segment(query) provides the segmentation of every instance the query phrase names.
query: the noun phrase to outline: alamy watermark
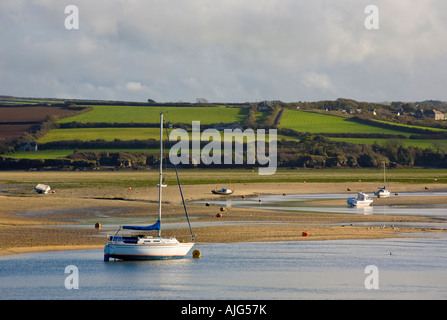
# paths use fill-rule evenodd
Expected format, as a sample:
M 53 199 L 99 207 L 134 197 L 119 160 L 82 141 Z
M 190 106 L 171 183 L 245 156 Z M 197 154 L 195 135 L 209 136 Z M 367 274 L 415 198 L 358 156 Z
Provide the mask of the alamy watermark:
M 259 175 L 272 175 L 276 172 L 277 166 L 277 129 L 268 129 L 268 155 L 266 155 L 266 142 L 267 138 L 265 129 L 257 129 L 256 132 L 252 129 L 223 129 L 223 162 L 222 159 L 222 139 L 221 132 L 214 128 L 205 129 L 202 133 L 200 129 L 200 121 L 192 121 L 191 139 L 186 129 L 175 129 L 170 132 L 169 137 L 169 141 L 177 141 L 177 143 L 171 147 L 169 154 L 169 159 L 172 164 L 193 164 L 197 165 L 201 163 L 206 165 L 219 164 L 244 164 L 244 145 L 246 145 L 245 155 L 247 165 L 256 165 L 256 159 L 258 164 L 265 167 L 259 167 Z M 204 146 L 201 150 L 201 142 L 209 142 Z M 233 162 L 233 140 L 234 142 L 234 163 Z
M 379 289 L 379 271 L 377 266 L 373 265 L 368 265 L 365 269 L 364 273 L 369 275 L 365 278 L 364 284 L 366 289 L 368 290 L 375 289 L 375 290 Z
M 375 30 L 379 29 L 379 8 L 375 5 L 369 5 L 364 9 L 364 13 L 369 15 L 364 19 L 364 25 L 366 29 L 371 30 Z M 79 29 L 79 8 L 75 5 L 69 5 L 65 7 L 64 13 L 69 15 L 65 18 L 64 25 L 67 30 Z
M 65 269 L 65 274 L 69 274 L 65 279 L 64 286 L 65 284 L 65 288 L 69 290 L 74 289 L 79 289 L 79 271 L 77 267 L 73 265 L 68 265 Z
M 364 13 L 369 15 L 364 19 L 364 25 L 366 29 L 371 30 L 375 30 L 379 29 L 379 10 L 377 6 L 373 5 L 369 5 L 365 8 Z
M 79 29 L 79 10 L 77 6 L 75 5 L 67 5 L 64 10 L 65 14 L 69 14 L 65 19 L 64 24 L 66 29 L 69 30 L 75 29 Z

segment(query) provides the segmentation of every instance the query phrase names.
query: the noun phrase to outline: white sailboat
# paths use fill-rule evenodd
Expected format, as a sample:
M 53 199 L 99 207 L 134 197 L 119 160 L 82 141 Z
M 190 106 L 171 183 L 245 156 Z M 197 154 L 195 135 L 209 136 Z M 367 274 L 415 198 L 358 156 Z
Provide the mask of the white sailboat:
M 159 181 L 158 187 L 159 191 L 158 220 L 155 224 L 143 227 L 139 226 L 121 226 L 114 236 L 110 236 L 104 248 L 104 261 L 108 261 L 111 258 L 126 260 L 144 260 L 175 259 L 184 258 L 189 251 L 194 246 L 193 242 L 183 243 L 174 238 L 161 238 L 161 211 L 163 180 L 162 174 L 163 130 L 163 112 L 160 115 L 160 158 Z M 144 231 L 158 230 L 158 237 L 148 236 L 118 236 L 120 229 Z M 182 192 L 179 184 L 180 192 L 182 196 L 183 204 L 185 208 L 186 215 L 189 223 L 189 219 L 187 214 Z M 191 235 L 194 242 L 194 236 L 190 226 Z
M 348 198 L 347 200 L 347 204 L 350 206 L 355 207 L 361 207 L 370 206 L 373 201 L 374 200 L 370 199 L 368 195 L 362 192 L 358 192 L 357 197 Z
M 381 198 L 385 198 L 390 197 L 390 191 L 388 190 L 387 189 L 385 185 L 383 186 L 385 187 L 378 187 L 379 191 L 378 189 L 374 194 L 376 197 Z M 384 162 L 384 184 L 388 184 L 386 174 L 386 167 Z
M 378 187 L 379 190 L 374 193 L 375 196 L 379 198 L 385 198 L 390 197 L 390 191 L 386 189 L 386 187 L 385 185 L 382 189 L 382 187 Z

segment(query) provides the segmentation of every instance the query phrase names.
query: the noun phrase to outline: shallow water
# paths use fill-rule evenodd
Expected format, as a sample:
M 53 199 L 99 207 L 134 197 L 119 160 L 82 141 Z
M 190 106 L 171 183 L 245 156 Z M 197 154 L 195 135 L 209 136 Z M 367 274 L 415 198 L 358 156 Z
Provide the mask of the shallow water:
M 251 197 L 244 199 L 220 199 L 212 201 L 197 201 L 192 203 L 203 205 L 206 202 L 216 206 L 233 207 L 250 208 L 285 211 L 323 212 L 330 213 L 366 214 L 383 215 L 394 215 L 417 216 L 443 218 L 447 219 L 447 209 L 445 204 L 411 205 L 374 205 L 362 208 L 350 207 L 346 205 L 338 206 L 311 206 L 308 201 L 317 200 L 344 199 L 354 196 L 351 194 L 293 194 L 291 195 L 266 195 L 258 197 Z M 438 196 L 447 196 L 446 192 L 438 192 L 436 193 L 400 193 L 399 198 L 404 197 L 427 196 L 425 197 Z
M 195 245 L 202 253 L 202 259 L 193 259 L 190 253 L 184 260 L 127 262 L 119 261 L 103 262 L 103 250 L 66 251 L 34 253 L 6 256 L 0 256 L 0 299 L 48 300 L 52 299 L 71 300 L 87 299 L 130 300 L 150 299 L 191 300 L 244 300 L 257 299 L 261 300 L 330 299 L 447 299 L 447 233 L 428 233 L 412 238 L 365 240 L 310 241 L 265 243 L 236 243 Z M 300 211 L 343 212 L 362 214 L 367 212 L 355 212 L 346 207 L 335 208 L 325 207 L 303 207 L 301 201 L 311 199 L 346 197 L 345 195 L 313 195 L 263 196 L 261 205 L 257 198 L 238 200 L 214 201 L 213 205 L 225 205 Z M 380 206 L 371 208 L 370 214 L 398 214 L 399 210 L 403 215 L 420 215 L 447 218 L 447 211 L 441 207 L 431 206 L 422 210 L 418 207 L 405 208 Z M 365 267 L 375 265 L 378 271 L 378 289 L 367 289 L 364 284 L 369 274 L 365 272 Z M 65 273 L 66 266 L 75 266 L 79 273 L 79 289 L 67 289 L 65 285 L 70 273 Z M 438 223 L 437 228 L 446 228 L 446 223 Z M 192 221 L 193 228 L 201 226 L 199 222 Z M 228 224 L 256 223 L 232 221 Z
M 190 254 L 184 260 L 162 261 L 145 261 L 131 262 L 115 261 L 103 262 L 103 250 L 92 250 L 34 253 L 0 257 L 0 299 L 112 299 L 116 300 L 139 299 L 204 299 L 208 300 L 235 299 L 401 299 L 447 299 L 447 238 L 443 233 L 427 237 L 407 239 L 355 240 L 296 242 L 212 244 L 195 246 L 202 252 L 202 258 L 194 260 Z M 65 268 L 70 265 L 76 266 L 79 273 L 79 289 L 67 289 L 64 282 L 70 273 L 65 274 Z M 378 269 L 378 289 L 366 289 L 365 281 L 369 274 L 365 273 L 367 265 L 375 265 Z

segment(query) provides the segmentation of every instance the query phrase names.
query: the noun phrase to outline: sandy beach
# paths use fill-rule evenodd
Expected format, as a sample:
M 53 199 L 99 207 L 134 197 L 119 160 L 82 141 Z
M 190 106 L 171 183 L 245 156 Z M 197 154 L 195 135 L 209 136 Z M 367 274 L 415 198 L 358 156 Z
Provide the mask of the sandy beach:
M 97 188 L 61 188 L 52 193 L 40 195 L 28 190 L 22 190 L 3 184 L 3 190 L 0 194 L 0 254 L 9 254 L 38 251 L 86 249 L 103 248 L 106 235 L 115 231 L 106 227 L 111 220 L 115 221 L 147 218 L 148 225 L 157 217 L 158 188 L 154 187 L 125 188 L 117 186 Z M 439 223 L 443 220 L 422 217 L 406 216 L 389 216 L 294 212 L 284 212 L 253 209 L 229 208 L 218 219 L 219 207 L 200 205 L 188 205 L 188 211 L 193 223 L 201 222 L 207 225 L 193 229 L 196 236 L 196 243 L 201 244 L 218 242 L 281 241 L 300 241 L 399 237 L 402 233 L 425 232 L 443 232 L 439 230 L 414 227 L 392 227 L 397 223 Z M 232 184 L 235 191 L 230 197 L 238 198 L 272 194 L 278 195 L 308 193 L 350 193 L 354 194 L 358 191 L 373 192 L 377 187 L 377 183 L 271 183 L 245 183 Z M 169 186 L 163 190 L 163 216 L 167 224 L 173 222 L 185 222 L 184 213 L 177 186 Z M 200 200 L 209 201 L 222 197 L 210 193 L 217 186 L 209 184 L 183 185 L 183 191 L 186 201 Z M 395 196 L 388 199 L 376 199 L 375 204 L 391 203 L 395 204 L 404 203 L 421 204 L 428 203 L 447 204 L 447 197 L 440 196 L 401 198 Z M 424 185 L 420 184 L 393 184 L 393 193 L 447 191 L 447 184 Z M 189 240 L 189 232 L 188 228 L 174 229 L 163 230 L 163 237 L 175 236 L 179 239 Z M 320 205 L 343 205 L 345 200 L 320 200 Z M 359 224 L 366 222 L 383 223 L 385 227 L 366 227 Z M 100 231 L 94 227 L 96 222 L 102 223 L 103 227 Z M 303 237 L 302 232 L 307 232 L 309 236 Z

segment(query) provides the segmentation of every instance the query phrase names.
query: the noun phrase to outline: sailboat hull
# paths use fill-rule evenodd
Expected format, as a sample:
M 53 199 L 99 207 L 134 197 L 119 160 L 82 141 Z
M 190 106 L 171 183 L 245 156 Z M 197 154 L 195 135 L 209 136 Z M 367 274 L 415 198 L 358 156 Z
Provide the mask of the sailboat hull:
M 347 200 L 347 204 L 352 207 L 366 207 L 370 206 L 373 201 L 371 200 L 357 200 L 353 198 L 350 198 Z
M 382 189 L 374 193 L 375 196 L 379 198 L 386 198 L 390 197 L 390 192 L 388 190 L 384 190 Z
M 160 260 L 181 259 L 185 257 L 186 255 L 194 245 L 194 243 L 156 244 L 136 244 L 114 243 L 106 243 L 104 250 L 104 259 L 107 260 L 110 258 L 125 260 Z

